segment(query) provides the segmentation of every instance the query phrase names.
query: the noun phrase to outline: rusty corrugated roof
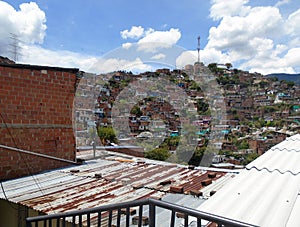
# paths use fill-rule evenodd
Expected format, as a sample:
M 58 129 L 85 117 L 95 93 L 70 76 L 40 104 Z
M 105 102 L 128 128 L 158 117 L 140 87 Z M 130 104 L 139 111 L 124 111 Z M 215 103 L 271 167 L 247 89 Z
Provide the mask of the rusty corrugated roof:
M 128 162 L 100 159 L 86 161 L 85 164 L 74 167 L 68 167 L 26 177 L 10 180 L 2 183 L 8 200 L 12 202 L 21 204 L 46 214 L 91 208 L 103 205 L 150 197 L 161 198 L 172 191 L 172 187 L 181 189 L 180 193 L 188 194 L 192 190 L 202 191 L 207 185 L 202 182 L 207 180 L 211 187 L 222 179 L 225 174 L 224 172 L 214 172 L 205 170 L 193 169 L 186 167 L 167 163 L 151 161 L 141 162 L 138 161 Z M 0 190 L 0 198 L 5 199 L 4 193 Z M 231 176 L 235 173 L 227 173 Z M 226 184 L 224 180 L 222 184 Z

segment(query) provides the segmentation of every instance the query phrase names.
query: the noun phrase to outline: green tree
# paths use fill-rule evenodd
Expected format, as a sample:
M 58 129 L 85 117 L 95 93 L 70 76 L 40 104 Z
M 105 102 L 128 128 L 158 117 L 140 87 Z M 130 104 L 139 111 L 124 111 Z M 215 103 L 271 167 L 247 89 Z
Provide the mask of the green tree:
M 234 75 L 230 77 L 230 83 L 235 84 L 239 84 L 240 80 L 239 81 L 239 76 L 235 74 Z
M 147 152 L 145 152 L 145 158 L 147 158 L 157 160 L 164 161 L 168 158 L 169 158 L 171 154 L 170 153 L 167 147 L 159 147 Z
M 201 89 L 199 85 L 194 81 L 191 81 L 189 87 L 190 90 L 194 90 L 201 91 Z
M 269 80 L 273 82 L 279 81 L 278 80 L 278 78 L 276 77 L 270 77 Z
M 189 162 L 187 163 L 190 165 L 199 166 L 202 159 L 204 153 L 206 149 L 206 147 L 200 147 L 202 148 L 197 148 L 193 154 L 193 155 Z
M 229 77 L 227 76 L 220 76 L 216 79 L 219 84 L 224 85 L 231 83 L 230 82 Z
M 249 144 L 247 140 L 243 140 L 239 141 L 239 143 L 237 145 L 238 149 L 248 149 L 249 148 Z
M 279 81 L 282 83 L 280 84 L 285 84 L 290 88 L 292 88 L 295 84 L 295 82 L 293 81 L 283 80 Z
M 264 81 L 260 81 L 259 84 L 260 88 L 265 88 L 268 84 L 268 82 Z
M 202 113 L 206 112 L 209 108 L 209 104 L 202 99 L 199 99 L 197 102 L 197 111 Z
M 295 84 L 295 82 L 293 81 L 286 81 L 287 86 L 290 88 L 292 88 Z
M 177 147 L 179 142 L 180 138 L 179 136 L 171 136 L 167 137 L 164 141 L 164 145 L 165 144 L 169 147 Z
M 239 72 L 239 70 L 235 68 L 236 69 L 233 69 L 234 74 L 238 74 Z
M 243 162 L 241 163 L 244 165 L 246 165 L 256 159 L 259 155 L 256 153 L 249 153 L 251 154 L 247 154 Z
M 142 116 L 143 112 L 142 114 L 142 111 L 141 111 L 139 106 L 135 105 L 131 110 L 130 113 L 136 115 L 138 117 Z
M 209 70 L 214 73 L 216 73 L 218 70 L 217 63 L 210 63 L 208 66 Z
M 232 68 L 232 64 L 230 63 L 226 63 L 225 65 L 227 68 L 228 69 Z
M 110 142 L 115 142 L 113 143 L 117 142 L 117 139 L 114 131 L 112 127 L 110 126 L 108 127 L 98 127 L 98 135 L 100 139 L 102 144 L 105 146 Z

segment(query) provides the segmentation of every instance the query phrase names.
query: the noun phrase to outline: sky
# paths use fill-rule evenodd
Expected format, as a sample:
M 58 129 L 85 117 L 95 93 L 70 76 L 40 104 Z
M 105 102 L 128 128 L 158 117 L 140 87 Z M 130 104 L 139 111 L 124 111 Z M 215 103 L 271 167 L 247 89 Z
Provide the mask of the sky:
M 137 71 L 153 70 L 154 67 L 165 66 L 176 68 L 182 68 L 187 64 L 193 64 L 197 59 L 198 36 L 200 36 L 200 60 L 206 65 L 213 63 L 225 64 L 230 62 L 234 68 L 265 74 L 274 73 L 300 73 L 300 0 L 189 0 L 184 1 L 172 0 L 145 0 L 141 1 L 133 0 L 124 1 L 120 0 L 74 0 L 70 1 L 54 0 L 37 0 L 32 2 L 21 0 L 11 0 L 9 1 L 0 1 L 0 55 L 11 58 L 19 63 L 74 68 L 87 72 L 100 73 L 118 70 Z

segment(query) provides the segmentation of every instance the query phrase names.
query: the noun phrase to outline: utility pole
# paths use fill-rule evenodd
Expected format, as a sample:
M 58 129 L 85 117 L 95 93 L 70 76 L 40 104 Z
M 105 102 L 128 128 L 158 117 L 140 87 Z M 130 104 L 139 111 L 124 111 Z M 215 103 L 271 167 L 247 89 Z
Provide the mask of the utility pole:
M 93 127 L 93 142 L 92 140 L 93 148 L 93 157 L 95 160 L 96 156 L 96 145 L 97 147 L 96 141 L 96 137 L 97 127 L 95 127 L 97 126 Z

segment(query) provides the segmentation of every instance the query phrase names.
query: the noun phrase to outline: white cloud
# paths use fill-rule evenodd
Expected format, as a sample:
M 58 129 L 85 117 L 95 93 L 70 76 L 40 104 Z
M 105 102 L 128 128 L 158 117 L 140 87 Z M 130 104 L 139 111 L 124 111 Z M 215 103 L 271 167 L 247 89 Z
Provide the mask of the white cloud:
M 122 70 L 137 72 L 149 71 L 152 70 L 152 66 L 143 63 L 141 59 L 137 58 L 133 60 L 123 59 L 118 58 L 118 56 L 114 57 L 106 58 L 101 58 L 94 56 L 84 55 L 68 51 L 54 51 L 42 48 L 42 47 L 34 45 L 29 46 L 25 45 L 22 48 L 22 58 L 20 59 L 20 63 L 29 64 L 50 66 L 59 67 L 74 68 L 78 68 L 83 71 L 93 73 L 104 73 Z M 115 54 L 118 55 L 118 53 Z
M 162 27 L 162 29 L 166 29 L 168 26 L 168 24 L 164 24 L 160 27 Z
M 45 31 L 47 27 L 45 24 L 46 22 L 46 18 L 45 13 L 41 10 L 39 8 L 37 4 L 33 2 L 29 2 L 31 3 L 24 3 L 20 5 L 20 11 L 11 15 L 10 20 L 17 26 L 17 30 L 18 30 L 21 37 L 25 37 L 23 41 L 30 43 L 43 43 L 43 42 L 45 35 Z
M 21 54 L 20 63 L 39 65 L 53 66 L 57 67 L 80 68 L 80 70 L 87 71 L 97 62 L 97 58 L 93 56 L 84 55 L 68 51 L 54 51 L 46 49 L 36 45 L 23 45 Z
M 283 5 L 287 4 L 291 1 L 289 0 L 282 0 L 278 1 L 275 5 L 275 7 L 279 7 Z
M 127 43 L 123 43 L 122 46 L 124 49 L 129 49 L 133 44 L 128 42 Z
M 143 38 L 138 41 L 138 46 L 139 44 L 138 50 L 141 50 L 147 52 L 155 52 L 160 48 L 168 48 L 176 44 L 181 37 L 181 33 L 178 29 L 172 28 L 168 31 L 148 31 L 148 33 Z
M 156 31 L 152 28 L 150 28 L 145 31 L 145 36 L 146 36 Z
M 0 1 L 0 55 L 10 56 L 9 52 L 11 51 L 9 47 L 14 41 L 9 38 L 14 34 L 18 40 L 16 40 L 17 45 L 19 41 L 26 44 L 43 43 L 47 26 L 46 25 L 46 18 L 45 14 L 38 6 L 35 2 L 25 3 L 21 4 L 19 10 L 16 10 L 6 2 Z
M 262 60 L 258 58 L 254 58 L 241 65 L 241 67 L 248 68 L 250 68 L 249 72 L 257 72 L 261 73 L 265 75 L 278 72 L 285 73 L 295 73 L 293 67 L 289 66 L 286 61 L 285 59 L 275 58 L 271 60 L 273 61 L 260 61 Z
M 97 61 L 89 70 L 89 72 L 102 73 L 106 73 L 115 71 L 122 70 L 137 72 L 146 71 L 150 71 L 152 70 L 152 66 L 143 63 L 141 59 L 139 58 L 134 59 L 136 60 L 131 61 L 124 59 L 113 58 L 105 59 L 101 58 L 97 60 Z
M 176 67 L 180 69 L 185 67 L 186 65 L 191 64 L 193 65 L 197 60 L 197 51 L 185 51 L 183 52 L 177 57 L 176 62 Z
M 256 37 L 272 37 L 283 31 L 282 27 L 283 23 L 281 16 L 278 9 L 273 7 L 255 7 L 250 10 L 248 15 L 244 17 L 224 17 L 218 26 L 219 27 L 211 27 L 209 34 L 209 41 L 207 47 L 211 48 L 215 48 L 218 50 L 225 50 L 230 49 L 231 51 L 235 51 L 239 52 L 245 50 L 244 52 L 252 53 L 254 50 L 248 49 L 252 46 L 248 44 L 250 40 Z
M 161 53 L 160 53 L 158 54 L 157 54 L 151 57 L 151 59 L 158 60 L 160 60 L 165 59 L 166 55 Z
M 291 47 L 295 47 L 298 46 L 299 48 L 300 44 L 300 38 L 299 37 L 295 37 L 294 39 L 294 37 L 289 41 L 288 45 Z
M 181 33 L 179 29 L 173 28 L 168 29 L 170 30 L 164 31 L 157 31 L 152 28 L 150 28 L 146 30 L 142 27 L 141 26 L 137 27 L 133 25 L 130 31 L 126 30 L 120 32 L 122 38 L 127 38 L 129 37 L 138 39 L 137 44 L 137 50 L 139 51 L 143 51 L 153 53 L 157 52 L 159 48 L 168 48 L 176 44 L 181 37 Z M 128 42 L 121 45 L 125 49 L 129 49 L 133 44 Z
M 210 11 L 210 17 L 214 19 L 214 20 L 218 20 L 227 16 L 240 16 L 244 15 L 249 11 L 250 7 L 244 5 L 250 0 L 232 0 L 228 1 L 220 0 L 213 0 L 211 1 L 212 5 Z
M 200 54 L 201 58 L 200 61 L 207 65 L 210 63 L 224 63 L 224 64 L 229 62 L 233 62 L 233 60 L 227 54 L 220 52 L 222 51 L 217 51 L 216 49 L 212 48 L 206 48 L 202 51 L 200 51 L 201 55 Z
M 130 31 L 127 29 L 120 32 L 122 38 L 125 39 L 130 38 L 134 39 L 138 39 L 141 38 L 144 34 L 144 28 L 140 26 L 132 26 L 130 30 Z
M 172 45 L 174 44 L 180 39 L 181 35 L 179 29 L 176 29 L 172 28 L 168 31 L 152 31 L 148 33 L 145 37 L 139 40 L 139 43 L 154 43 L 152 42 L 166 43 Z
M 247 5 L 250 0 L 211 0 L 210 17 L 214 20 L 219 21 L 217 26 L 213 27 L 209 30 L 208 44 L 200 52 L 201 59 L 206 65 L 212 62 L 223 63 L 231 62 L 235 67 L 251 71 L 255 71 L 263 73 L 284 72 L 290 73 L 299 70 L 300 54 L 300 8 L 286 16 L 281 15 L 278 7 L 289 2 L 289 0 L 280 0 L 273 6 L 255 7 Z M 112 57 L 108 59 L 98 59 L 94 56 L 89 56 L 66 51 L 53 51 L 42 48 L 47 28 L 45 13 L 33 2 L 21 4 L 17 10 L 7 3 L 0 0 L 0 55 L 11 57 L 11 34 L 15 34 L 22 42 L 18 43 L 20 55 L 19 60 L 24 63 L 29 64 L 47 65 L 65 67 L 75 67 L 88 72 L 108 72 L 122 69 L 136 71 L 151 70 L 151 66 L 144 64 L 142 60 L 146 56 L 151 59 L 158 60 L 166 60 L 168 56 L 164 51 L 176 44 L 181 37 L 181 31 L 176 28 L 164 29 L 160 31 L 149 28 L 145 29 L 141 26 L 133 26 L 129 29 L 124 30 L 119 33 L 123 39 L 135 39 L 136 43 L 127 42 L 123 44 L 121 49 L 128 52 L 133 60 L 120 59 Z M 176 60 L 176 65 L 180 68 L 197 61 L 197 51 L 185 51 Z
M 284 59 L 287 63 L 287 65 L 294 67 L 300 67 L 300 47 L 296 47 L 298 48 L 294 48 L 290 49 L 284 57 Z
M 274 50 L 272 53 L 269 57 L 263 56 L 259 56 L 248 61 L 241 65 L 241 67 L 248 68 L 250 68 L 251 73 L 252 72 L 259 72 L 263 74 L 268 74 L 277 72 L 288 73 L 296 73 L 295 68 L 299 67 L 300 57 L 300 47 L 298 48 L 293 48 L 288 51 L 283 57 L 279 57 L 277 53 L 274 54 Z M 283 53 L 281 52 L 287 48 L 284 46 L 278 46 L 277 45 L 275 53 L 277 50 L 279 53 Z
M 19 55 L 18 62 L 19 63 L 60 67 L 77 68 L 84 71 L 97 73 L 104 72 L 109 72 L 117 70 L 126 70 L 137 71 L 150 70 L 151 66 L 145 64 L 138 58 L 132 61 L 124 59 L 113 58 L 107 59 L 100 59 L 94 56 L 90 56 L 72 52 L 70 51 L 55 51 L 43 48 L 42 46 L 38 45 L 43 43 L 47 26 L 45 13 L 39 8 L 37 4 L 33 2 L 20 4 L 20 10 L 16 10 L 6 2 L 0 1 L 0 55 L 11 57 L 9 45 L 12 40 L 10 39 L 11 34 L 15 34 L 18 39 L 17 42 Z M 133 26 L 130 31 L 126 30 L 121 33 L 123 38 L 141 38 L 142 36 L 150 34 L 153 30 L 152 28 L 145 32 L 141 26 Z M 128 49 L 132 46 L 132 43 L 126 43 L 121 46 Z
M 300 18 L 300 9 L 297 10 L 291 14 L 289 16 L 286 22 L 286 26 L 288 33 L 294 36 L 300 36 L 300 22 L 299 24 Z
M 245 17 L 247 24 L 249 27 L 246 31 L 252 32 L 253 36 L 255 35 L 262 36 L 271 37 L 269 36 L 274 36 L 279 33 L 277 32 L 282 32 L 283 30 L 283 20 L 279 10 L 275 7 L 271 7 L 270 6 L 266 7 L 256 7 L 252 8 L 249 14 Z
M 211 63 L 221 63 L 225 64 L 226 63 L 231 62 L 231 60 L 228 55 L 224 54 L 221 53 L 221 52 L 214 49 L 209 49 L 207 48 L 203 50 L 200 50 L 200 61 L 207 65 Z M 178 56 L 176 60 L 176 64 L 177 68 L 184 68 L 184 66 L 188 64 L 192 64 L 193 65 L 198 59 L 198 52 L 196 51 L 183 51 L 180 56 Z
M 258 7 L 252 7 L 246 6 L 247 0 L 240 0 L 228 1 L 214 0 L 211 8 L 211 12 L 210 16 L 215 20 L 219 19 L 220 23 L 216 27 L 212 27 L 209 32 L 208 42 L 204 50 L 202 61 L 206 62 L 209 58 L 210 62 L 205 63 L 216 62 L 221 63 L 230 62 L 245 70 L 254 71 L 266 74 L 267 73 L 282 72 L 293 73 L 300 59 L 296 53 L 297 49 L 300 45 L 300 39 L 298 38 L 300 33 L 300 26 L 298 22 L 300 19 L 300 8 L 286 18 L 283 18 L 278 8 L 270 6 Z M 236 11 L 236 8 L 232 4 L 233 2 L 241 8 L 241 12 Z M 288 1 L 280 1 L 276 6 L 288 3 Z M 294 48 L 292 52 L 290 48 Z

